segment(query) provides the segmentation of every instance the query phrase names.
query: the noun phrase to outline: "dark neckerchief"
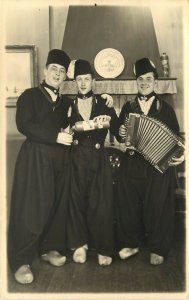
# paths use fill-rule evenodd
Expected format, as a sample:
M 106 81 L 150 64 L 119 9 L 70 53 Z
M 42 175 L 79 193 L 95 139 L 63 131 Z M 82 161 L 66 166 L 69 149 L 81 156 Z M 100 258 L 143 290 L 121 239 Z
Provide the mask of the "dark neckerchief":
M 88 92 L 88 93 L 84 95 L 78 92 L 77 98 L 78 97 L 79 99 L 83 99 L 84 100 L 89 98 L 93 96 L 93 92 L 91 91 Z
M 144 101 L 142 100 L 147 101 L 153 96 L 155 96 L 156 98 L 156 96 L 155 92 L 151 92 L 151 93 L 147 95 L 143 95 L 139 93 L 138 94 L 137 96 L 140 101 Z
M 47 91 L 41 83 L 39 86 L 39 88 L 41 91 L 45 96 L 48 101 L 52 104 L 53 108 L 53 110 L 61 105 L 62 101 L 62 99 L 61 95 L 58 95 L 56 101 L 54 102 L 51 97 L 49 93 Z
M 45 88 L 45 87 L 49 89 L 53 92 L 54 92 L 55 95 L 58 95 L 59 93 L 59 88 L 56 88 L 47 84 L 44 80 L 41 84 L 44 88 Z

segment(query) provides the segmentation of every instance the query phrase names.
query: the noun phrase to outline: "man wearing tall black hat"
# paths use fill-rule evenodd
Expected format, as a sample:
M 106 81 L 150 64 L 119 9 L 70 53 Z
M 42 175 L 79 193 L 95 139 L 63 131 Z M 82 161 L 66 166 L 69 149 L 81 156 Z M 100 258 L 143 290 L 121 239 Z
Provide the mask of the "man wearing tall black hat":
M 34 276 L 31 267 L 34 257 L 39 253 L 42 259 L 54 266 L 62 266 L 66 260 L 65 226 L 68 196 L 70 144 L 72 143 L 72 135 L 60 130 L 68 127 L 68 110 L 70 106 L 70 100 L 59 95 L 59 88 L 66 77 L 66 73 L 70 62 L 70 57 L 63 51 L 58 49 L 54 49 L 49 52 L 44 72 L 45 80 L 37 87 L 28 89 L 24 91 L 18 99 L 17 103 L 16 122 L 18 130 L 27 138 L 22 145 L 16 162 L 11 202 L 9 232 L 8 237 L 8 255 L 10 267 L 14 274 L 16 281 L 22 284 L 26 284 L 30 283 L 34 280 Z
M 174 201 L 175 181 L 174 174 L 175 170 L 171 167 L 163 174 L 156 170 L 142 155 L 135 151 L 131 151 L 127 150 L 124 155 L 120 169 L 118 185 L 118 198 L 116 202 L 117 210 L 117 231 L 119 255 L 121 259 L 125 259 L 139 252 L 144 235 L 146 235 L 149 251 L 150 249 L 150 263 L 153 265 L 158 265 L 163 263 L 165 257 L 170 249 L 173 236 L 174 224 Z M 171 106 L 161 99 L 154 91 L 154 89 L 157 83 L 158 75 L 156 68 L 152 61 L 147 58 L 143 58 L 135 62 L 134 70 L 138 91 L 138 95 L 134 101 L 128 101 L 123 107 L 119 119 L 121 125 L 119 131 L 120 137 L 124 138 L 126 134 L 125 117 L 132 113 L 143 114 L 161 121 L 177 134 L 179 133 L 179 125 L 174 111 Z M 183 155 L 181 157 L 172 159 L 169 166 L 175 166 L 179 164 L 185 159 Z
M 104 100 L 99 96 L 93 94 L 92 87 L 94 80 L 94 75 L 93 70 L 89 62 L 85 60 L 79 59 L 75 63 L 74 77 L 77 85 L 78 91 L 77 97 L 74 99 L 71 116 L 71 126 L 76 126 L 77 122 L 81 122 L 82 125 L 81 130 L 75 131 L 71 148 L 72 159 L 71 178 L 71 197 L 69 203 L 68 238 L 68 244 L 70 248 L 74 249 L 73 260 L 77 263 L 84 263 L 87 258 L 87 251 L 91 244 L 96 250 L 98 254 L 98 261 L 99 265 L 107 266 L 111 264 L 114 247 L 114 225 L 112 181 L 111 170 L 108 155 L 104 146 L 104 142 L 108 131 L 107 126 L 103 127 L 103 122 L 110 122 L 110 130 L 112 134 L 117 125 L 118 119 L 114 109 L 107 107 Z M 87 129 L 87 124 L 91 124 L 91 128 Z

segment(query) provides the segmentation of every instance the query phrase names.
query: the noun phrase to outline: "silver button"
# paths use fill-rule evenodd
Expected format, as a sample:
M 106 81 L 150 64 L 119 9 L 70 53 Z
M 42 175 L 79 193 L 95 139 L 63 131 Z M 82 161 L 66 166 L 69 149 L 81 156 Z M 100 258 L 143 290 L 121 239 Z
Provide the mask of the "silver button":
M 99 148 L 101 147 L 99 143 L 97 143 L 96 145 L 95 143 L 95 148 L 97 149 L 101 149 Z
M 129 153 L 130 155 L 134 155 L 134 151 L 132 150 L 130 150 Z
M 77 139 L 73 141 L 73 143 L 74 145 L 78 145 L 79 143 L 79 141 Z

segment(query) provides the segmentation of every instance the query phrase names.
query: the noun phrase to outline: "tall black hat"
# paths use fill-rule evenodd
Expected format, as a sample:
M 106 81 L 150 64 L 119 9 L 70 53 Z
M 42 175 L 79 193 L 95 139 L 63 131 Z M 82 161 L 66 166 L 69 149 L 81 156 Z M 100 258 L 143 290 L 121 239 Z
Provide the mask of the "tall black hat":
M 66 71 L 67 71 L 69 65 L 71 60 L 69 56 L 62 50 L 58 49 L 53 49 L 49 51 L 47 59 L 46 66 L 50 64 L 58 64 L 64 67 L 65 67 Z
M 94 74 L 94 72 L 89 62 L 85 60 L 81 59 L 80 59 L 76 61 L 75 64 L 74 74 L 74 78 L 76 78 L 76 76 L 80 75 L 91 74 L 93 78 Z
M 159 78 L 158 77 L 158 73 L 154 64 L 149 58 L 143 58 L 137 61 L 136 62 L 134 66 L 134 73 L 137 79 L 140 76 L 150 72 L 153 72 L 154 74 L 155 79 Z

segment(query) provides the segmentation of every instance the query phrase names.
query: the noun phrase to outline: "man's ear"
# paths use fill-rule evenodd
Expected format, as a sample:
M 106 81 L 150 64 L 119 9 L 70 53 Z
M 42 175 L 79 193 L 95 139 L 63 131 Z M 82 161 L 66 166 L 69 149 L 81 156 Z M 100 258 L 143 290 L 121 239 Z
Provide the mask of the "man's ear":
M 45 78 L 47 74 L 47 68 L 45 67 L 43 71 Z
M 63 79 L 63 81 L 68 77 L 66 72 Z

